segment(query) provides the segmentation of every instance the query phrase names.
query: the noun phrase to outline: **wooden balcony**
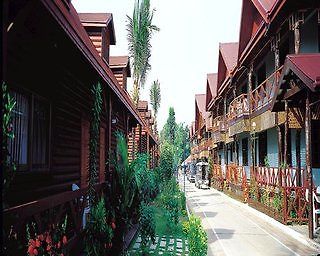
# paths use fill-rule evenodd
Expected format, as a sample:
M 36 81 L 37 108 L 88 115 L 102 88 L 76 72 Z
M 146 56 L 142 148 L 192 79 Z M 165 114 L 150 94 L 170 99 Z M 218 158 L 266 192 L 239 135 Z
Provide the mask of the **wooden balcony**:
M 249 115 L 249 109 L 248 94 L 242 94 L 237 97 L 230 103 L 229 110 L 227 117 L 228 121 L 231 122 L 235 121 L 235 120 L 243 117 L 243 118 Z
M 225 123 L 224 116 L 221 115 L 221 116 L 216 117 L 213 121 L 213 126 L 212 131 L 215 132 L 219 131 L 222 132 L 226 131 L 226 125 Z
M 253 114 L 258 111 L 261 110 L 266 107 L 270 104 L 274 96 L 276 85 L 279 80 L 281 73 L 282 67 L 281 67 L 272 74 L 263 82 L 255 89 L 251 92 L 250 96 L 251 98 L 251 110 Z

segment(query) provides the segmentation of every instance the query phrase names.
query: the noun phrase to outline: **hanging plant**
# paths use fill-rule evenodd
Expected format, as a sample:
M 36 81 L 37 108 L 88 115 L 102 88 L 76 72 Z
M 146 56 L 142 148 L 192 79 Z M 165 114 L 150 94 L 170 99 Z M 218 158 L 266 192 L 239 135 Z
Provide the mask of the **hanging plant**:
M 3 100 L 3 108 L 2 112 L 3 120 L 2 126 L 3 136 L 2 146 L 3 176 L 3 186 L 2 193 L 3 203 L 4 209 L 6 206 L 6 195 L 14 176 L 16 170 L 16 166 L 12 159 L 12 158 L 8 150 L 8 142 L 14 138 L 14 134 L 12 120 L 12 113 L 14 108 L 16 104 L 15 100 L 11 97 L 8 91 L 7 85 L 4 83 L 2 84 Z
M 97 164 L 97 154 L 99 134 L 100 119 L 102 106 L 102 88 L 99 82 L 92 87 L 91 91 L 93 100 L 92 113 L 90 131 L 90 143 L 89 148 L 90 152 L 89 159 L 89 173 L 88 190 L 89 202 L 90 206 L 94 205 L 95 201 L 95 190 L 94 186 L 97 181 L 98 177 Z

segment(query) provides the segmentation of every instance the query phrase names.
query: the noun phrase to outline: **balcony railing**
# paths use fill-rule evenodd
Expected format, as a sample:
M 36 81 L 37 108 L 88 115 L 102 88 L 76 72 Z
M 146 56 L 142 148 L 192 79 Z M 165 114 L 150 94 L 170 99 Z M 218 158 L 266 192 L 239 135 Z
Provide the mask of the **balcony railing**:
M 213 132 L 221 131 L 219 132 L 221 132 L 225 131 L 226 127 L 225 125 L 224 116 L 221 115 L 221 116 L 216 117 L 213 121 Z
M 229 111 L 227 115 L 228 121 L 231 121 L 238 118 L 245 116 L 249 114 L 249 108 L 248 95 L 246 94 L 242 94 L 237 97 L 231 102 L 229 107 Z
M 53 226 L 57 226 L 61 224 L 66 217 L 67 219 L 66 235 L 68 240 L 67 245 L 67 251 L 72 251 L 80 249 L 79 242 L 83 233 L 83 226 L 85 215 L 85 211 L 88 207 L 86 198 L 87 188 L 82 188 L 77 190 L 65 192 L 42 199 L 21 205 L 9 208 L 3 210 L 4 226 L 5 233 L 7 233 L 16 238 L 13 240 L 6 236 L 4 239 L 7 245 L 10 244 L 11 248 L 15 248 L 11 255 L 26 255 L 24 250 L 28 236 L 26 231 L 28 226 L 30 227 L 34 225 L 34 231 L 38 234 L 42 234 Z M 95 185 L 96 192 L 98 197 L 102 197 L 105 183 Z
M 277 82 L 278 81 L 281 74 L 282 67 L 281 67 L 277 70 L 271 75 L 255 89 L 251 92 L 251 108 L 252 112 L 257 111 L 266 106 L 270 103 L 274 96 L 276 86 Z

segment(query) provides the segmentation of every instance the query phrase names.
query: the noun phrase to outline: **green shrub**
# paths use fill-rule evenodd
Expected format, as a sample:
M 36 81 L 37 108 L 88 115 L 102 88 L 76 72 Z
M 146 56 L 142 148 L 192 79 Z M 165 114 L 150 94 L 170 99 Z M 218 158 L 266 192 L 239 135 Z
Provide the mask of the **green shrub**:
M 207 255 L 208 244 L 207 243 L 207 235 L 203 229 L 201 225 L 201 222 L 199 218 L 193 215 L 191 215 L 188 222 L 183 223 L 183 230 L 185 233 L 188 241 L 189 249 L 189 255 L 192 256 L 203 256 Z
M 156 226 L 155 219 L 155 214 L 154 207 L 146 204 L 142 203 L 140 207 L 140 223 L 141 243 L 143 253 L 146 249 L 146 246 L 150 239 L 154 244 L 155 242 L 155 230 Z
M 172 145 L 166 142 L 164 142 L 161 148 L 160 159 L 160 163 L 161 175 L 163 180 L 169 180 L 172 178 L 173 174 L 173 165 L 174 161 L 173 156 L 173 150 Z
M 98 203 L 91 208 L 89 221 L 85 229 L 85 233 L 84 242 L 86 255 L 91 256 L 105 255 L 108 249 L 112 246 L 111 241 L 113 236 L 113 232 L 111 227 L 107 223 L 107 216 L 105 204 L 103 197 Z

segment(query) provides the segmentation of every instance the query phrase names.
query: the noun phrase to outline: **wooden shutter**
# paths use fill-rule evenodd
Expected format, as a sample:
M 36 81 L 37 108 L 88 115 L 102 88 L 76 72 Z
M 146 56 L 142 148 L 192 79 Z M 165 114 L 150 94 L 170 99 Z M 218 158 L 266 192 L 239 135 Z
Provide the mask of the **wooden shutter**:
M 100 127 L 100 142 L 99 159 L 99 180 L 100 182 L 104 182 L 105 180 L 105 146 L 106 148 L 105 141 L 105 128 Z
M 81 122 L 81 188 L 86 187 L 88 184 L 88 178 L 89 160 L 89 136 L 90 124 L 88 120 L 82 119 Z

